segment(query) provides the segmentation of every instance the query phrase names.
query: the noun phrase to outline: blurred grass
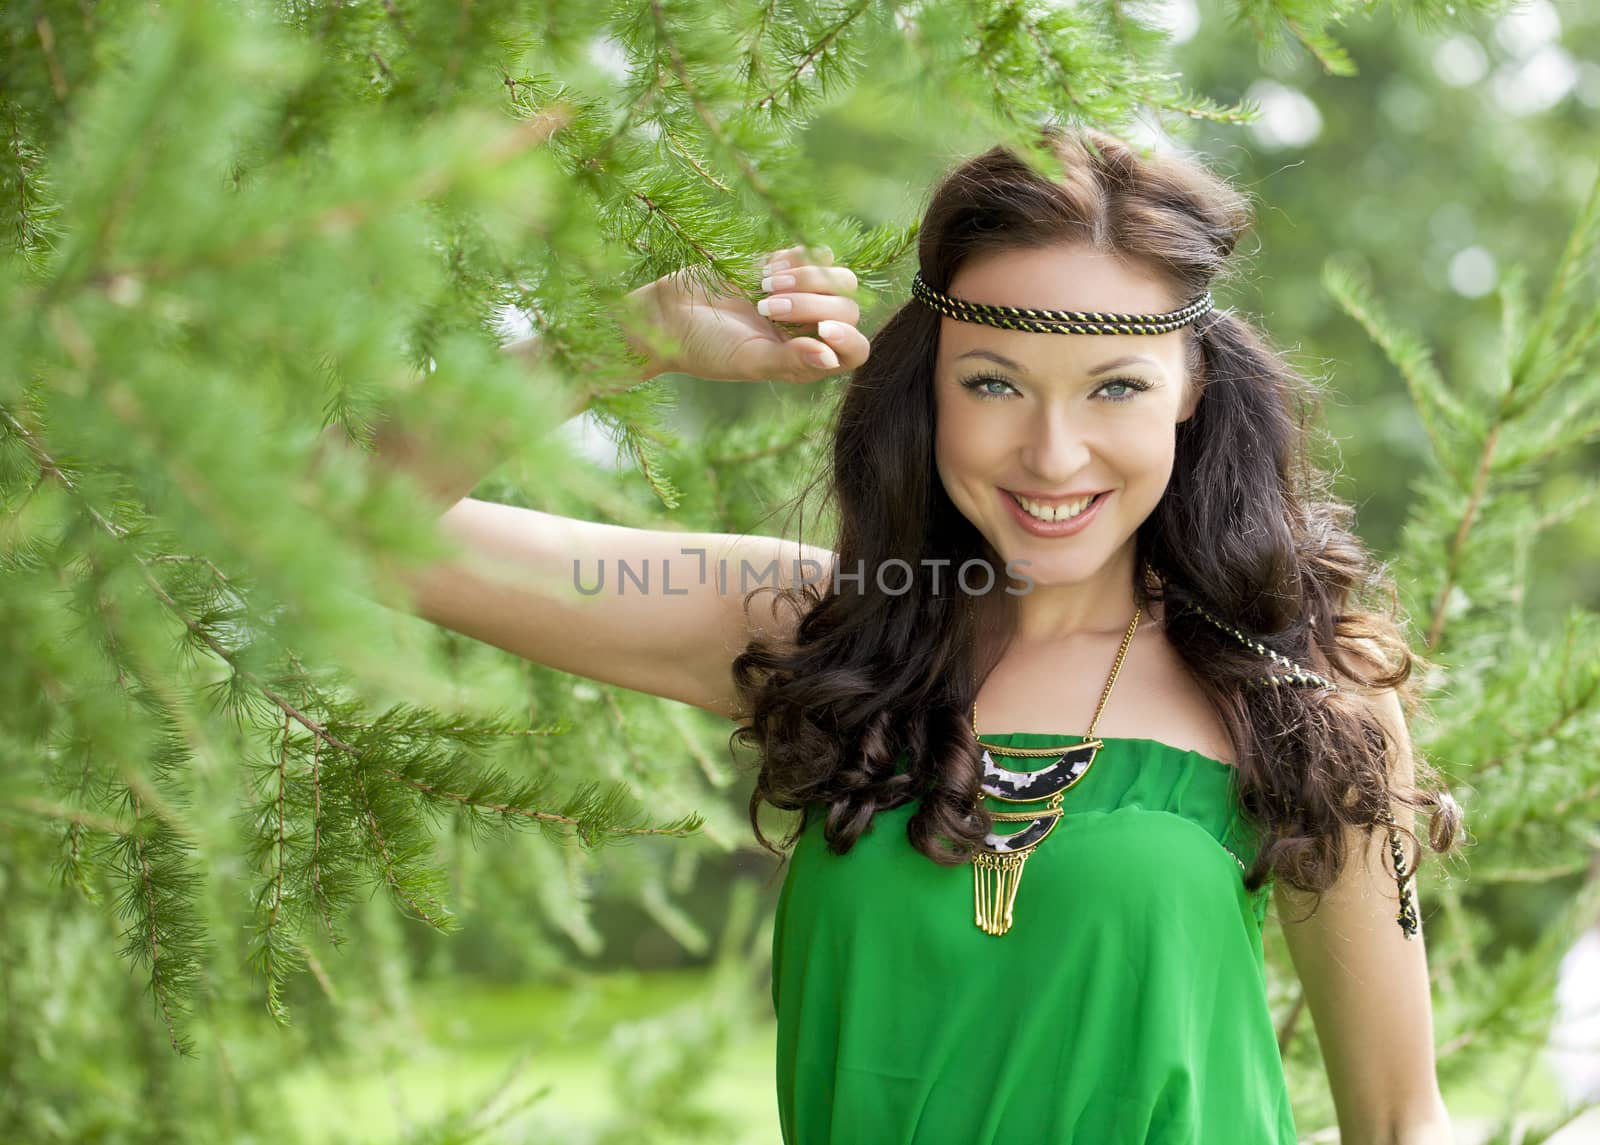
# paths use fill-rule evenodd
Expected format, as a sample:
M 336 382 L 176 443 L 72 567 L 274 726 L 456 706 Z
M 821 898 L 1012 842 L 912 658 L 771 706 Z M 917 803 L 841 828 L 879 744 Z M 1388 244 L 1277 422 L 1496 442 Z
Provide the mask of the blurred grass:
M 395 1141 L 410 1125 L 436 1120 L 448 1110 L 470 1108 L 507 1083 L 507 1071 L 522 1062 L 508 1088 L 517 1093 L 547 1092 L 522 1115 L 484 1137 L 488 1141 L 555 1138 L 574 1145 L 602 1140 L 604 1127 L 619 1116 L 618 1102 L 626 1091 L 616 1072 L 614 1030 L 659 1017 L 706 996 L 713 986 L 708 970 L 698 969 L 596 975 L 576 987 L 548 985 L 488 986 L 448 981 L 418 988 L 415 1011 L 428 1049 L 384 1068 L 336 1069 L 318 1063 L 287 1077 L 283 1091 L 307 1145 Z M 706 1081 L 702 1099 L 744 1128 L 728 1145 L 773 1145 L 780 1140 L 774 1096 L 775 1023 L 766 1020 L 726 1046 Z M 1526 1062 L 1507 1054 L 1482 1074 L 1445 1092 L 1446 1103 L 1464 1143 L 1476 1140 L 1505 1109 Z M 1561 1106 L 1560 1086 L 1541 1056 L 1521 1084 L 1519 1109 L 1529 1114 L 1552 1113 Z M 1302 1125 L 1303 1139 L 1327 1140 L 1314 1125 Z
M 414 1002 L 427 1050 L 385 1067 L 340 1069 L 317 1063 L 286 1077 L 283 1088 L 306 1145 L 395 1141 L 411 1124 L 435 1120 L 449 1110 L 472 1107 L 507 1082 L 507 1073 L 522 1057 L 521 1070 L 509 1085 L 518 1094 L 549 1088 L 545 1096 L 484 1140 L 509 1142 L 534 1131 L 574 1145 L 598 1139 L 603 1127 L 621 1114 L 613 1030 L 636 1022 L 659 1017 L 707 995 L 713 984 L 708 970 L 696 969 L 645 973 L 625 972 L 595 976 L 576 987 L 549 985 L 484 986 L 456 981 L 419 987 Z M 704 1086 L 703 1101 L 745 1128 L 729 1145 L 773 1145 L 780 1140 L 774 1092 L 775 1022 L 753 1024 L 748 1034 L 726 1046 Z

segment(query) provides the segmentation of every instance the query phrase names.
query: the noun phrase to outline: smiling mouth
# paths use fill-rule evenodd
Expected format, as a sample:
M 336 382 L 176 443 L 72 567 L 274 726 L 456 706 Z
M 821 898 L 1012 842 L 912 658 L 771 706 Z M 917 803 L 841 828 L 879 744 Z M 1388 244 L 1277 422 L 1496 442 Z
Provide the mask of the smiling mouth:
M 1089 510 L 1103 498 L 1107 491 L 1102 491 L 1091 496 L 1052 503 L 1042 502 L 1021 496 L 1008 490 L 1004 490 L 1019 506 L 1027 514 L 1034 519 L 1047 523 L 1066 521 L 1081 515 Z

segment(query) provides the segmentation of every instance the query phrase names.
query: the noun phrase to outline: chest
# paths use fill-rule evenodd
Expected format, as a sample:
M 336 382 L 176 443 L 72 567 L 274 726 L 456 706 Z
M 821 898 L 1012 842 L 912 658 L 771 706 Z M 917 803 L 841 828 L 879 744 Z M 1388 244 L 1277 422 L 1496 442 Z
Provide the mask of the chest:
M 1117 652 L 1117 639 L 1087 638 L 1043 647 L 1013 644 L 983 681 L 977 697 L 980 732 L 984 734 L 1024 731 L 1082 735 L 1089 729 Z M 1237 756 L 1224 722 L 1163 631 L 1142 632 L 1130 646 L 1094 730 L 1100 736 L 1147 738 L 1231 763 Z

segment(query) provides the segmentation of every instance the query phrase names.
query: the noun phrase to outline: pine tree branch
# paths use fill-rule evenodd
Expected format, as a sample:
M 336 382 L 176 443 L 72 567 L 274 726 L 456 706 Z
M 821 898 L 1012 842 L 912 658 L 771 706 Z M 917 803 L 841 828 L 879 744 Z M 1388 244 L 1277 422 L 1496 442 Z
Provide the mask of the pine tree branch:
M 151 563 L 172 562 L 191 562 L 204 564 L 215 577 L 223 583 L 231 586 L 232 582 L 222 570 L 210 559 L 202 556 L 172 553 L 174 554 L 159 554 L 153 555 L 148 558 Z
M 563 735 L 571 730 L 570 725 L 558 723 L 547 727 L 498 729 L 485 729 L 460 725 L 452 725 L 441 730 L 479 734 L 510 736 L 535 736 L 546 737 Z M 380 727 L 378 724 L 353 722 L 343 725 L 365 730 Z
M 170 1044 L 179 1056 L 187 1056 L 189 1052 L 183 1039 L 177 1034 L 171 1001 L 165 982 L 167 976 L 167 964 L 162 961 L 161 945 L 156 923 L 159 916 L 155 903 L 156 889 L 151 875 L 149 854 L 140 825 L 142 819 L 140 798 L 137 793 L 130 791 L 130 799 L 134 817 L 134 829 L 125 836 L 131 844 L 139 864 L 140 891 L 144 899 L 143 926 L 143 939 L 148 948 L 151 970 L 151 986 L 160 1007 Z
M 357 789 L 360 795 L 362 818 L 380 858 L 383 875 L 393 895 L 411 909 L 414 916 L 439 930 L 449 930 L 448 913 L 435 917 L 406 891 L 406 880 L 397 872 L 404 860 L 394 853 L 381 825 L 368 788 L 364 771 L 358 768 L 356 774 Z
M 421 201 L 448 192 L 460 177 L 469 174 L 476 177 L 545 144 L 553 134 L 566 126 L 570 118 L 565 108 L 546 108 L 536 118 L 518 122 L 482 151 L 470 171 L 453 172 L 446 164 L 425 169 L 409 182 L 398 185 L 384 195 L 352 199 L 323 207 L 320 211 L 247 235 L 233 242 L 194 252 L 184 259 L 159 259 L 108 267 L 85 276 L 84 283 L 109 292 L 125 288 L 128 282 L 146 284 L 200 271 L 218 271 L 271 257 L 296 244 L 315 241 L 322 234 L 360 228 L 392 211 L 396 202 Z M 52 301 L 68 280 L 61 279 L 38 299 L 24 300 L 24 305 L 43 305 Z M 103 235 L 99 251 L 109 244 L 109 233 Z M 107 229 L 117 219 L 107 221 Z
M 377 64 L 379 69 L 392 85 L 397 84 L 399 80 L 383 56 L 375 49 L 369 49 L 368 56 Z
M 658 36 L 666 49 L 675 75 L 700 119 L 713 139 L 730 155 L 753 191 L 766 202 L 786 229 L 796 230 L 794 221 L 772 192 L 770 185 L 739 148 L 728 137 L 721 123 L 706 104 L 690 75 L 666 18 L 660 0 L 650 0 L 650 6 Z
M 287 861 L 286 817 L 285 810 L 288 783 L 287 768 L 287 749 L 290 730 L 290 718 L 285 714 L 282 732 L 275 755 L 276 796 L 275 801 L 275 860 L 273 866 L 273 887 L 271 907 L 267 924 L 268 928 L 275 927 L 283 901 L 284 891 L 284 873 Z
M 465 793 L 443 790 L 434 785 L 408 777 L 389 769 L 383 769 L 384 773 L 424 794 L 477 810 L 541 821 L 581 827 L 585 821 L 581 818 L 512 805 L 484 801 Z M 698 824 L 691 828 L 676 824 L 663 827 L 621 827 L 612 829 L 613 833 L 632 835 L 663 835 L 681 837 L 698 829 Z
M 330 976 L 321 962 L 309 947 L 302 946 L 301 954 L 308 968 L 330 1002 L 337 1004 L 340 1000 L 338 993 Z
M 1590 310 L 1583 324 L 1564 346 L 1560 357 L 1556 359 L 1540 382 L 1529 387 L 1530 393 L 1526 401 L 1530 405 L 1561 380 L 1577 370 L 1580 362 L 1600 339 L 1600 305 Z
M 64 103 L 68 100 L 70 93 L 63 68 L 55 51 L 55 41 L 53 29 L 47 15 L 39 11 L 35 21 L 35 29 L 47 67 L 54 93 L 58 100 Z
M 314 900 L 330 944 L 336 947 L 342 945 L 344 938 L 338 932 L 333 919 L 328 896 L 322 881 L 322 821 L 321 740 L 314 737 L 312 741 L 312 760 L 310 774 L 313 797 L 313 834 L 310 861 L 311 880 Z
M 1076 108 L 1082 106 L 1073 89 L 1073 77 L 1070 69 L 1060 56 L 1055 45 L 1046 38 L 1036 22 L 1026 17 L 1027 6 L 1013 3 L 1010 8 L 1018 17 L 1023 28 L 1028 34 L 1042 58 L 1048 63 L 1055 74 L 1062 89 Z M 1114 90 L 1118 87 L 1116 81 L 1107 76 L 1105 80 L 1107 87 Z
M 762 51 L 763 46 L 771 35 L 778 6 L 777 0 L 765 0 L 746 39 L 748 48 L 741 59 L 740 77 L 747 91 L 763 84 L 767 86 L 769 95 L 764 98 L 770 103 L 772 87 L 767 81 L 767 74 L 763 64 L 765 57 Z
M 1589 273 L 1589 253 L 1600 230 L 1600 177 L 1597 177 L 1564 246 L 1539 315 L 1514 362 L 1513 377 L 1521 381 L 1527 381 L 1538 354 L 1560 326 L 1571 306 L 1576 285 Z M 1559 380 L 1562 373 L 1550 373 L 1545 382 L 1527 387 L 1525 402 L 1537 401 L 1547 386 Z M 1589 321 L 1592 328 L 1595 320 L 1592 313 Z
M 759 111 L 767 110 L 781 96 L 788 100 L 797 90 L 808 69 L 815 70 L 815 64 L 835 43 L 846 28 L 863 14 L 870 6 L 871 0 L 862 0 L 856 6 L 848 10 L 804 53 L 779 86 L 757 101 L 752 110 Z
M 1296 19 L 1285 17 L 1285 25 L 1295 37 L 1318 61 L 1329 75 L 1353 75 L 1356 70 L 1350 57 L 1338 44 L 1318 30 L 1307 29 Z
M 721 193 L 729 195 L 733 193 L 731 188 L 708 169 L 704 165 L 699 159 L 691 153 L 686 142 L 681 139 L 678 133 L 669 122 L 662 122 L 661 133 L 675 152 L 707 183 Z
M 327 727 L 301 711 L 252 671 L 240 665 L 236 654 L 217 641 L 205 627 L 193 619 L 149 571 L 150 559 L 133 552 L 132 557 L 139 567 L 141 576 L 151 591 L 196 638 L 233 669 L 236 676 L 253 684 L 260 693 L 315 736 L 332 747 L 359 759 L 363 751 L 330 732 Z M 555 813 L 491 803 L 479 803 L 461 793 L 437 790 L 432 786 L 384 767 L 384 773 L 425 794 L 499 813 L 578 827 L 584 826 L 580 818 Z M 51 473 L 82 500 L 82 494 L 75 482 L 64 474 L 34 436 L 5 407 L 0 407 L 0 415 L 23 440 L 42 469 L 48 467 Z M 631 835 L 668 835 L 679 837 L 697 828 L 678 823 L 662 827 L 615 827 L 613 833 Z M 82 501 L 86 511 L 104 530 L 121 540 L 126 531 L 107 519 L 86 501 Z
M 1475 779 L 1502 766 L 1516 754 L 1530 745 L 1551 739 L 1564 729 L 1574 718 L 1586 714 L 1600 696 L 1600 674 L 1591 678 L 1579 692 L 1572 696 L 1567 695 L 1578 626 L 1568 624 L 1565 636 L 1559 672 L 1556 681 L 1550 690 L 1560 702 L 1557 712 L 1546 724 L 1533 734 L 1520 736 L 1506 749 L 1474 767 Z
M 1460 433 L 1474 421 L 1467 409 L 1450 391 L 1422 340 L 1396 324 L 1377 302 L 1364 275 L 1338 259 L 1329 259 L 1323 266 L 1322 282 L 1344 311 L 1358 323 L 1400 373 L 1429 442 L 1434 459 L 1453 478 L 1457 477 L 1452 468 L 1451 435 Z
M 1487 490 L 1490 470 L 1503 425 L 1498 410 L 1485 438 L 1474 474 L 1470 493 L 1447 555 L 1443 580 L 1436 594 L 1436 600 L 1426 639 L 1426 648 L 1431 652 L 1438 648 L 1444 629 L 1446 608 L 1460 572 L 1467 539 Z
M 32 797 L 19 797 L 7 800 L 4 806 L 36 816 L 66 821 L 76 827 L 88 828 L 108 835 L 125 836 L 129 832 L 118 820 L 83 809 L 69 807 Z
M 700 244 L 687 229 L 676 220 L 673 215 L 644 192 L 633 192 L 631 197 L 645 205 L 647 212 L 660 217 L 673 232 L 675 236 L 698 255 L 707 264 L 715 264 L 718 260 L 717 256 Z

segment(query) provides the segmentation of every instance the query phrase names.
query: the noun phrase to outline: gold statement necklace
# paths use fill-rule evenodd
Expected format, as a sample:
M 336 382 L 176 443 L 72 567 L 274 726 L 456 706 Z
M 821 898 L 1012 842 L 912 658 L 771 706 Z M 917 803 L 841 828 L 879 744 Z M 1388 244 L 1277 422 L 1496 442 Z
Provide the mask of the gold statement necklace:
M 981 792 L 977 806 L 982 807 L 982 794 L 1013 805 L 1048 800 L 1047 806 L 1036 810 L 991 812 L 992 821 L 1028 823 L 1012 834 L 999 835 L 990 830 L 974 859 L 975 924 L 990 935 L 1004 935 L 1012 927 L 1015 900 L 1023 867 L 1032 851 L 1052 832 L 1061 814 L 1062 795 L 1086 774 L 1103 742 L 1092 737 L 1140 620 L 1141 610 L 1136 607 L 1082 742 L 1066 747 L 1028 749 L 986 742 L 979 737 L 976 695 L 978 689 L 976 656 L 974 660 L 973 734 L 982 751 Z M 1013 771 L 999 766 L 992 756 L 1054 758 L 1054 762 L 1038 771 Z

